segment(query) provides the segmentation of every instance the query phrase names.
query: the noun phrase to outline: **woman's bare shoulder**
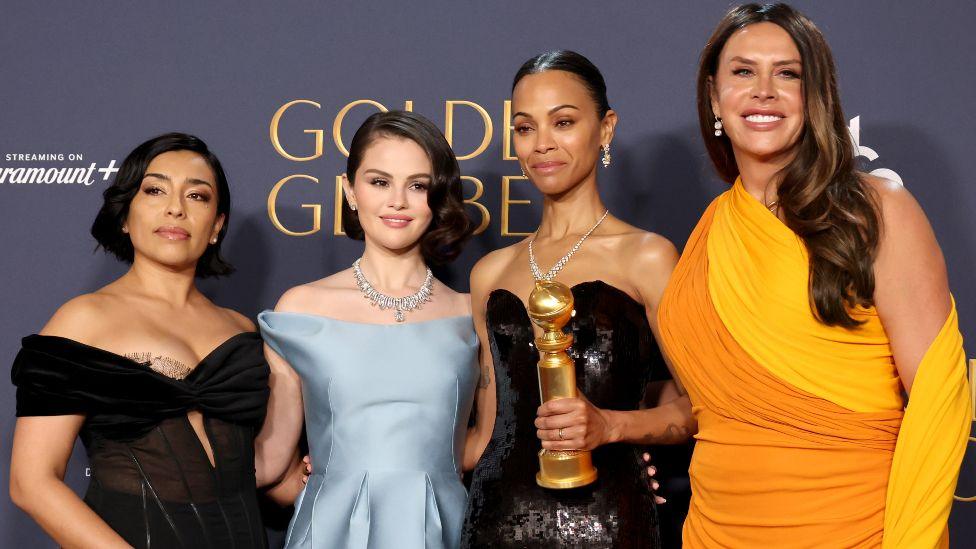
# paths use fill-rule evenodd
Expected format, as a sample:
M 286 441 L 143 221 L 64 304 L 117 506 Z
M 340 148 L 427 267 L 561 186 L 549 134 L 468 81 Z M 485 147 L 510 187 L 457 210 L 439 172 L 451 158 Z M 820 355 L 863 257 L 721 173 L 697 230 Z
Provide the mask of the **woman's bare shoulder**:
M 96 335 L 110 328 L 113 321 L 118 315 L 112 314 L 123 305 L 118 297 L 108 292 L 97 291 L 92 293 L 82 294 L 61 305 L 48 321 L 39 333 L 45 335 L 63 337 L 86 343 L 91 342 Z
M 492 251 L 481 258 L 473 267 L 470 275 L 472 292 L 477 293 L 481 287 L 489 287 L 505 273 L 527 245 L 528 240 L 524 240 L 509 246 Z
M 444 316 L 470 316 L 472 312 L 471 303 L 471 297 L 469 293 L 464 293 L 458 292 L 438 280 L 435 289 L 435 293 L 440 292 L 445 298 L 445 300 L 448 304 L 449 312 Z
M 275 307 L 275 311 L 294 312 L 316 312 L 320 310 L 323 303 L 328 303 L 337 297 L 341 297 L 352 292 L 358 292 L 351 269 L 347 269 L 321 279 L 295 286 L 284 292 Z

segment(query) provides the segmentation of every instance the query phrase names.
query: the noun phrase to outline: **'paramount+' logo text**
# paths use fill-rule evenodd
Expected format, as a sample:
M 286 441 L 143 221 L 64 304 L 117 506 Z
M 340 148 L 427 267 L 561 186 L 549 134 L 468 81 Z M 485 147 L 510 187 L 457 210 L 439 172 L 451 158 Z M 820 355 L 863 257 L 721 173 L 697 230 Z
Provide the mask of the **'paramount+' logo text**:
M 4 163 L 0 165 L 0 185 L 77 185 L 88 187 L 98 181 L 108 181 L 112 175 L 118 171 L 115 159 L 102 167 L 96 162 L 85 163 L 83 153 L 5 153 L 2 158 Z M 72 165 L 63 165 L 67 162 Z

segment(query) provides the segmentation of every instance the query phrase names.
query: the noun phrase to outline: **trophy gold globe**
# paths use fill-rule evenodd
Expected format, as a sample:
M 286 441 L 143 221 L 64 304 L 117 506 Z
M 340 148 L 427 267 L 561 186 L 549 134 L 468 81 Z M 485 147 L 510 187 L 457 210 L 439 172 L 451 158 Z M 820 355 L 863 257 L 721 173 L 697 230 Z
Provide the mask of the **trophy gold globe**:
M 541 358 L 537 365 L 541 400 L 545 402 L 561 398 L 573 398 L 578 396 L 574 362 L 565 351 L 573 342 L 573 335 L 563 333 L 562 328 L 572 319 L 574 300 L 570 287 L 558 282 L 537 279 L 535 288 L 528 298 L 528 313 L 532 321 L 543 330 L 543 336 L 534 340 Z M 545 488 L 566 489 L 588 485 L 596 480 L 597 472 L 592 463 L 591 452 L 581 450 L 553 450 L 541 449 L 539 455 L 540 469 L 536 476 L 537 484 Z

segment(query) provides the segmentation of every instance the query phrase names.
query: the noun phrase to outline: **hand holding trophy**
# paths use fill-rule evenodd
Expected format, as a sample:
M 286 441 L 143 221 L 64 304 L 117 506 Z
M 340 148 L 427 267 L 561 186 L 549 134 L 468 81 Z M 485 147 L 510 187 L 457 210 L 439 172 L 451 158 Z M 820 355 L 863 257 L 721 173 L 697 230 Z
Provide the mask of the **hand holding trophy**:
M 528 313 L 532 321 L 545 331 L 543 336 L 534 340 L 540 355 L 538 370 L 540 394 L 542 402 L 562 398 L 573 398 L 578 396 L 574 362 L 565 351 L 573 342 L 572 335 L 563 333 L 562 328 L 570 321 L 573 311 L 574 299 L 570 288 L 562 283 L 549 280 L 537 280 L 528 300 Z M 539 453 L 540 470 L 536 477 L 537 483 L 542 487 L 556 489 L 574 488 L 587 485 L 597 480 L 597 472 L 592 463 L 591 452 L 581 450 L 551 450 L 541 449 Z

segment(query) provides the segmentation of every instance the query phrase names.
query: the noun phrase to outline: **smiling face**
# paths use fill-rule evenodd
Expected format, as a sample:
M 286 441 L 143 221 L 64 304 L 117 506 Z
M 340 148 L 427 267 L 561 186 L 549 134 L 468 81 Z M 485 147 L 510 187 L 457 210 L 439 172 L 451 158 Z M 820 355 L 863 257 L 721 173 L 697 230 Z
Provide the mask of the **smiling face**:
M 804 103 L 801 56 L 796 44 L 783 28 L 773 23 L 763 22 L 747 26 L 730 36 L 719 56 L 717 68 L 711 83 L 711 101 L 713 113 L 723 121 L 723 130 L 731 142 L 737 162 L 741 166 L 743 161 L 757 161 L 784 164 L 792 158 L 804 128 Z
M 380 136 L 367 146 L 352 181 L 344 179 L 343 184 L 347 200 L 356 210 L 367 245 L 378 245 L 392 251 L 405 251 L 417 245 L 431 223 L 432 215 L 427 196 L 433 177 L 432 165 L 424 149 L 414 141 L 405 138 Z
M 223 224 L 224 216 L 217 214 L 217 193 L 214 173 L 203 157 L 195 152 L 180 150 L 159 154 L 150 162 L 142 179 L 139 190 L 131 201 L 123 230 L 128 233 L 133 246 L 135 258 L 146 258 L 176 270 L 192 269 L 218 234 Z
M 571 189 L 585 179 L 594 177 L 602 145 L 611 143 L 616 115 L 611 109 L 601 120 L 598 114 L 597 106 L 590 93 L 578 77 L 566 71 L 550 70 L 524 76 L 514 88 L 512 98 L 514 135 L 513 140 L 515 151 L 523 170 L 541 192 L 548 195 L 561 194 Z

